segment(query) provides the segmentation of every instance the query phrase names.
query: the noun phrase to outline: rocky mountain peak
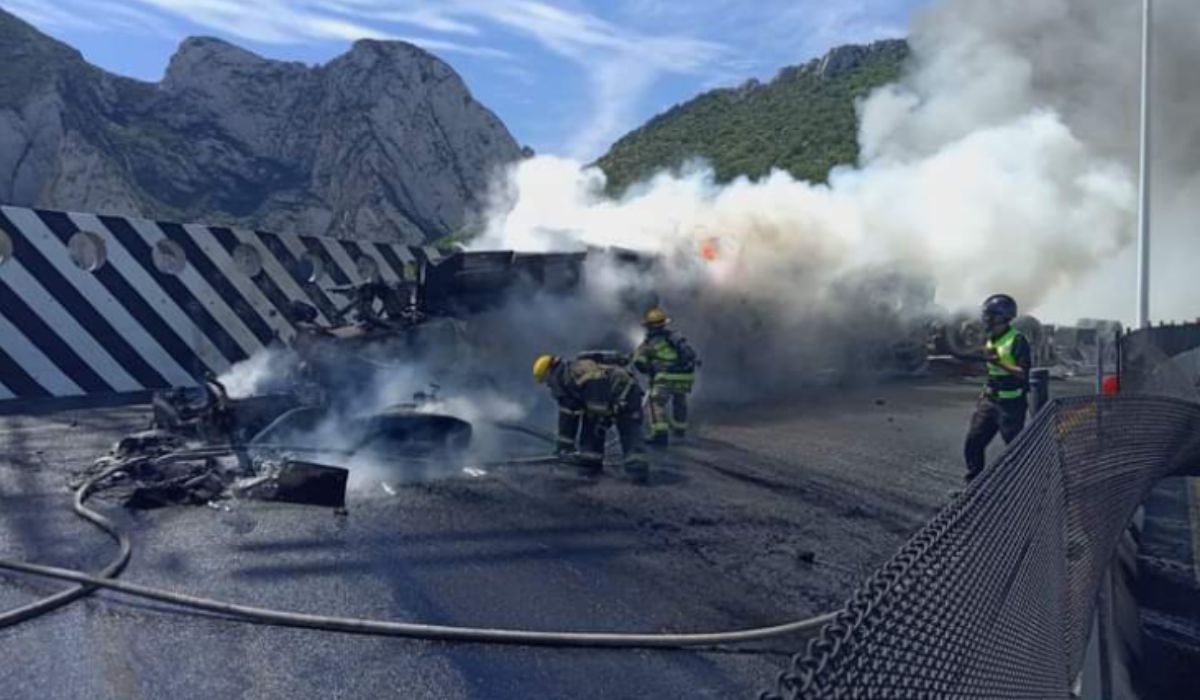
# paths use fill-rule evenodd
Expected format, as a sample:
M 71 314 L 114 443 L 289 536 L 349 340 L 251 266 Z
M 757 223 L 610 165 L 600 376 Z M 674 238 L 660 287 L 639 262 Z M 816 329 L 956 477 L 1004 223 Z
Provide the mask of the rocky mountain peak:
M 219 95 L 239 90 L 239 82 L 272 80 L 280 72 L 302 72 L 306 70 L 305 64 L 273 61 L 219 39 L 210 37 L 191 37 L 184 40 L 171 58 L 165 76 L 159 87 L 167 91 L 176 92 L 192 90 L 211 95 Z
M 271 60 L 214 37 L 194 37 L 181 42 L 160 84 L 141 83 L 107 74 L 85 63 L 77 53 L 0 10 L 0 109 L 0 148 L 0 201 L 11 204 L 235 225 L 308 234 L 423 242 L 457 232 L 482 210 L 491 178 L 504 166 L 523 157 L 520 148 L 497 117 L 474 99 L 450 65 L 416 46 L 402 42 L 365 40 L 323 66 Z M 74 67 L 61 70 L 40 54 L 60 52 Z
M 249 51 L 217 38 L 209 37 L 190 37 L 183 40 L 170 60 L 164 81 L 192 80 L 211 72 L 223 72 L 240 68 L 257 68 L 269 63 L 269 61 Z
M 334 81 L 358 85 L 369 83 L 383 83 L 375 87 L 400 87 L 411 89 L 425 83 L 439 83 L 449 79 L 466 91 L 465 86 L 451 67 L 440 59 L 417 46 L 403 41 L 364 40 L 355 41 L 350 51 L 328 63 L 324 68 Z
M 400 58 L 407 59 L 417 57 L 429 60 L 437 60 L 436 57 L 417 46 L 408 42 L 396 40 L 360 39 L 354 42 L 348 55 L 358 57 L 372 57 L 390 59 Z

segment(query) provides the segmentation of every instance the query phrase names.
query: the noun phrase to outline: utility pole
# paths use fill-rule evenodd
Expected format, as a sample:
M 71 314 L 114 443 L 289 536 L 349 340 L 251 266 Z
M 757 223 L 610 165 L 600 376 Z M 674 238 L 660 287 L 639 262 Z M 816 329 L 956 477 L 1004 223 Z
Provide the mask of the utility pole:
M 1150 245 L 1149 230 L 1150 226 L 1151 134 L 1150 90 L 1152 47 L 1152 0 L 1143 0 L 1140 125 L 1140 155 L 1139 159 L 1140 179 L 1138 208 L 1139 230 L 1137 252 L 1138 262 L 1137 327 L 1146 327 L 1150 326 L 1149 305 L 1150 279 Z

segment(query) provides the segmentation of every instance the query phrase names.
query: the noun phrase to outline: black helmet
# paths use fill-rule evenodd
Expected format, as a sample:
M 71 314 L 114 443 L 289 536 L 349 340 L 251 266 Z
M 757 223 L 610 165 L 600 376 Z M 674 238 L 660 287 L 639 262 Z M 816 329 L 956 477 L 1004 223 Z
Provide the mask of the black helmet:
M 1017 303 L 1012 297 L 1006 294 L 996 294 L 987 298 L 982 304 L 982 319 L 985 324 L 1010 322 L 1016 318 L 1018 311 Z

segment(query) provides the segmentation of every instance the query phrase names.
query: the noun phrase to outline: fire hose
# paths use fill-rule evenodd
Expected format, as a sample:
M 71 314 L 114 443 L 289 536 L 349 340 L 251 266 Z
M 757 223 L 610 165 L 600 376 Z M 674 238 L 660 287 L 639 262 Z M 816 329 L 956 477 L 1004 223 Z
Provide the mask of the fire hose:
M 101 514 L 86 507 L 85 501 L 99 483 L 113 474 L 126 468 L 127 464 L 120 464 L 104 471 L 88 480 L 76 490 L 72 509 L 76 514 L 102 530 L 118 543 L 118 555 L 95 576 L 90 578 L 106 582 L 120 573 L 131 558 L 132 545 L 128 536 L 112 521 Z M 87 582 L 77 582 L 81 584 L 29 604 L 0 613 L 0 629 L 44 614 L 88 595 L 94 590 L 95 586 Z M 9 562 L 0 559 L 0 569 Z M 10 562 L 16 565 L 25 566 L 23 562 Z
M 129 537 L 110 519 L 86 506 L 86 501 L 101 481 L 129 466 L 123 463 L 107 469 L 89 479 L 76 490 L 73 505 L 74 513 L 102 530 L 118 544 L 118 555 L 97 574 L 0 558 L 0 568 L 33 576 L 73 582 L 73 587 L 26 605 L 0 613 L 0 628 L 26 621 L 86 596 L 98 588 L 181 607 L 230 617 L 254 623 L 381 636 L 403 637 L 445 641 L 540 646 L 630 648 L 678 648 L 749 642 L 795 634 L 814 635 L 837 616 L 836 612 L 770 626 L 727 631 L 692 633 L 646 633 L 547 631 L 453 626 L 309 614 L 237 604 L 116 580 L 130 559 L 132 547 Z

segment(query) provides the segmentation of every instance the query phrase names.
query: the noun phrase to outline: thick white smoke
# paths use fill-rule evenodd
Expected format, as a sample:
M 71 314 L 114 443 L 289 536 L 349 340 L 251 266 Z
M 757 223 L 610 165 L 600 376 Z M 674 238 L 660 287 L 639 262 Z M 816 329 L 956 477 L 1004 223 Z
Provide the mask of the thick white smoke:
M 1138 3 L 1110 0 L 959 0 L 939 3 L 913 22 L 913 56 L 902 81 L 874 92 L 859 105 L 861 158 L 857 165 L 835 170 L 826 186 L 800 182 L 779 171 L 759 181 L 716 186 L 702 165 L 653 177 L 615 201 L 603 193 L 603 173 L 563 159 L 540 157 L 522 162 L 510 171 L 479 247 L 550 251 L 587 245 L 616 245 L 670 256 L 677 276 L 716 285 L 744 298 L 773 304 L 775 313 L 803 317 L 845 288 L 835 283 L 863 269 L 897 271 L 932 279 L 939 304 L 949 308 L 972 306 L 989 293 L 1002 290 L 1017 296 L 1025 311 L 1049 313 L 1055 321 L 1071 321 L 1080 314 L 1127 318 L 1131 311 L 1132 267 L 1113 280 L 1113 263 L 1133 239 L 1136 202 L 1136 116 Z M 1200 13 L 1180 2 L 1160 4 L 1160 16 L 1192 12 L 1191 30 L 1160 42 L 1156 69 L 1163 83 L 1191 86 L 1188 102 L 1200 99 L 1195 71 L 1182 68 L 1198 53 L 1195 30 Z M 1168 176 L 1194 166 L 1200 126 L 1175 116 L 1170 121 L 1174 141 L 1187 147 L 1163 159 L 1162 201 L 1182 201 L 1179 179 Z M 1099 309 L 1094 295 L 1080 299 L 1079 284 L 1107 289 Z M 1092 279 L 1098 269 L 1109 277 L 1098 284 Z
M 901 81 L 871 93 L 859 106 L 861 162 L 834 170 L 826 185 L 801 182 L 780 171 L 760 180 L 717 185 L 703 163 L 656 175 L 615 200 L 605 194 L 602 172 L 565 159 L 542 155 L 514 166 L 496 187 L 495 205 L 474 248 L 557 251 L 613 246 L 654 253 L 662 262 L 651 273 L 588 258 L 588 295 L 559 297 L 534 291 L 500 309 L 467 319 L 469 343 L 439 342 L 406 366 L 381 370 L 370 391 L 353 398 L 358 413 L 405 401 L 433 381 L 441 382 L 444 401 L 428 407 L 477 422 L 531 418 L 553 425 L 552 402 L 529 382 L 529 362 L 542 351 L 568 356 L 586 349 L 631 349 L 639 334 L 636 312 L 657 295 L 705 358 L 700 384 L 704 398 L 755 398 L 819 381 L 822 375 L 851 375 L 879 358 L 872 353 L 907 333 L 928 313 L 974 306 L 987 294 L 1003 290 L 1017 297 L 1025 310 L 1062 323 L 1084 316 L 1131 319 L 1136 171 L 1139 3 L 1126 0 L 945 0 L 915 19 L 909 39 L 914 53 Z M 1200 198 L 1200 120 L 1200 12 L 1190 0 L 1159 0 L 1156 100 L 1158 116 L 1155 309 L 1160 318 L 1200 315 L 1190 288 L 1200 250 L 1189 211 Z M 251 362 L 234 374 L 257 385 L 267 364 Z M 388 471 L 371 466 L 359 471 L 372 477 Z
M 279 389 L 293 367 L 295 359 L 292 354 L 275 348 L 264 348 L 250 357 L 234 364 L 226 371 L 217 377 L 230 398 L 237 399 L 270 393 Z

